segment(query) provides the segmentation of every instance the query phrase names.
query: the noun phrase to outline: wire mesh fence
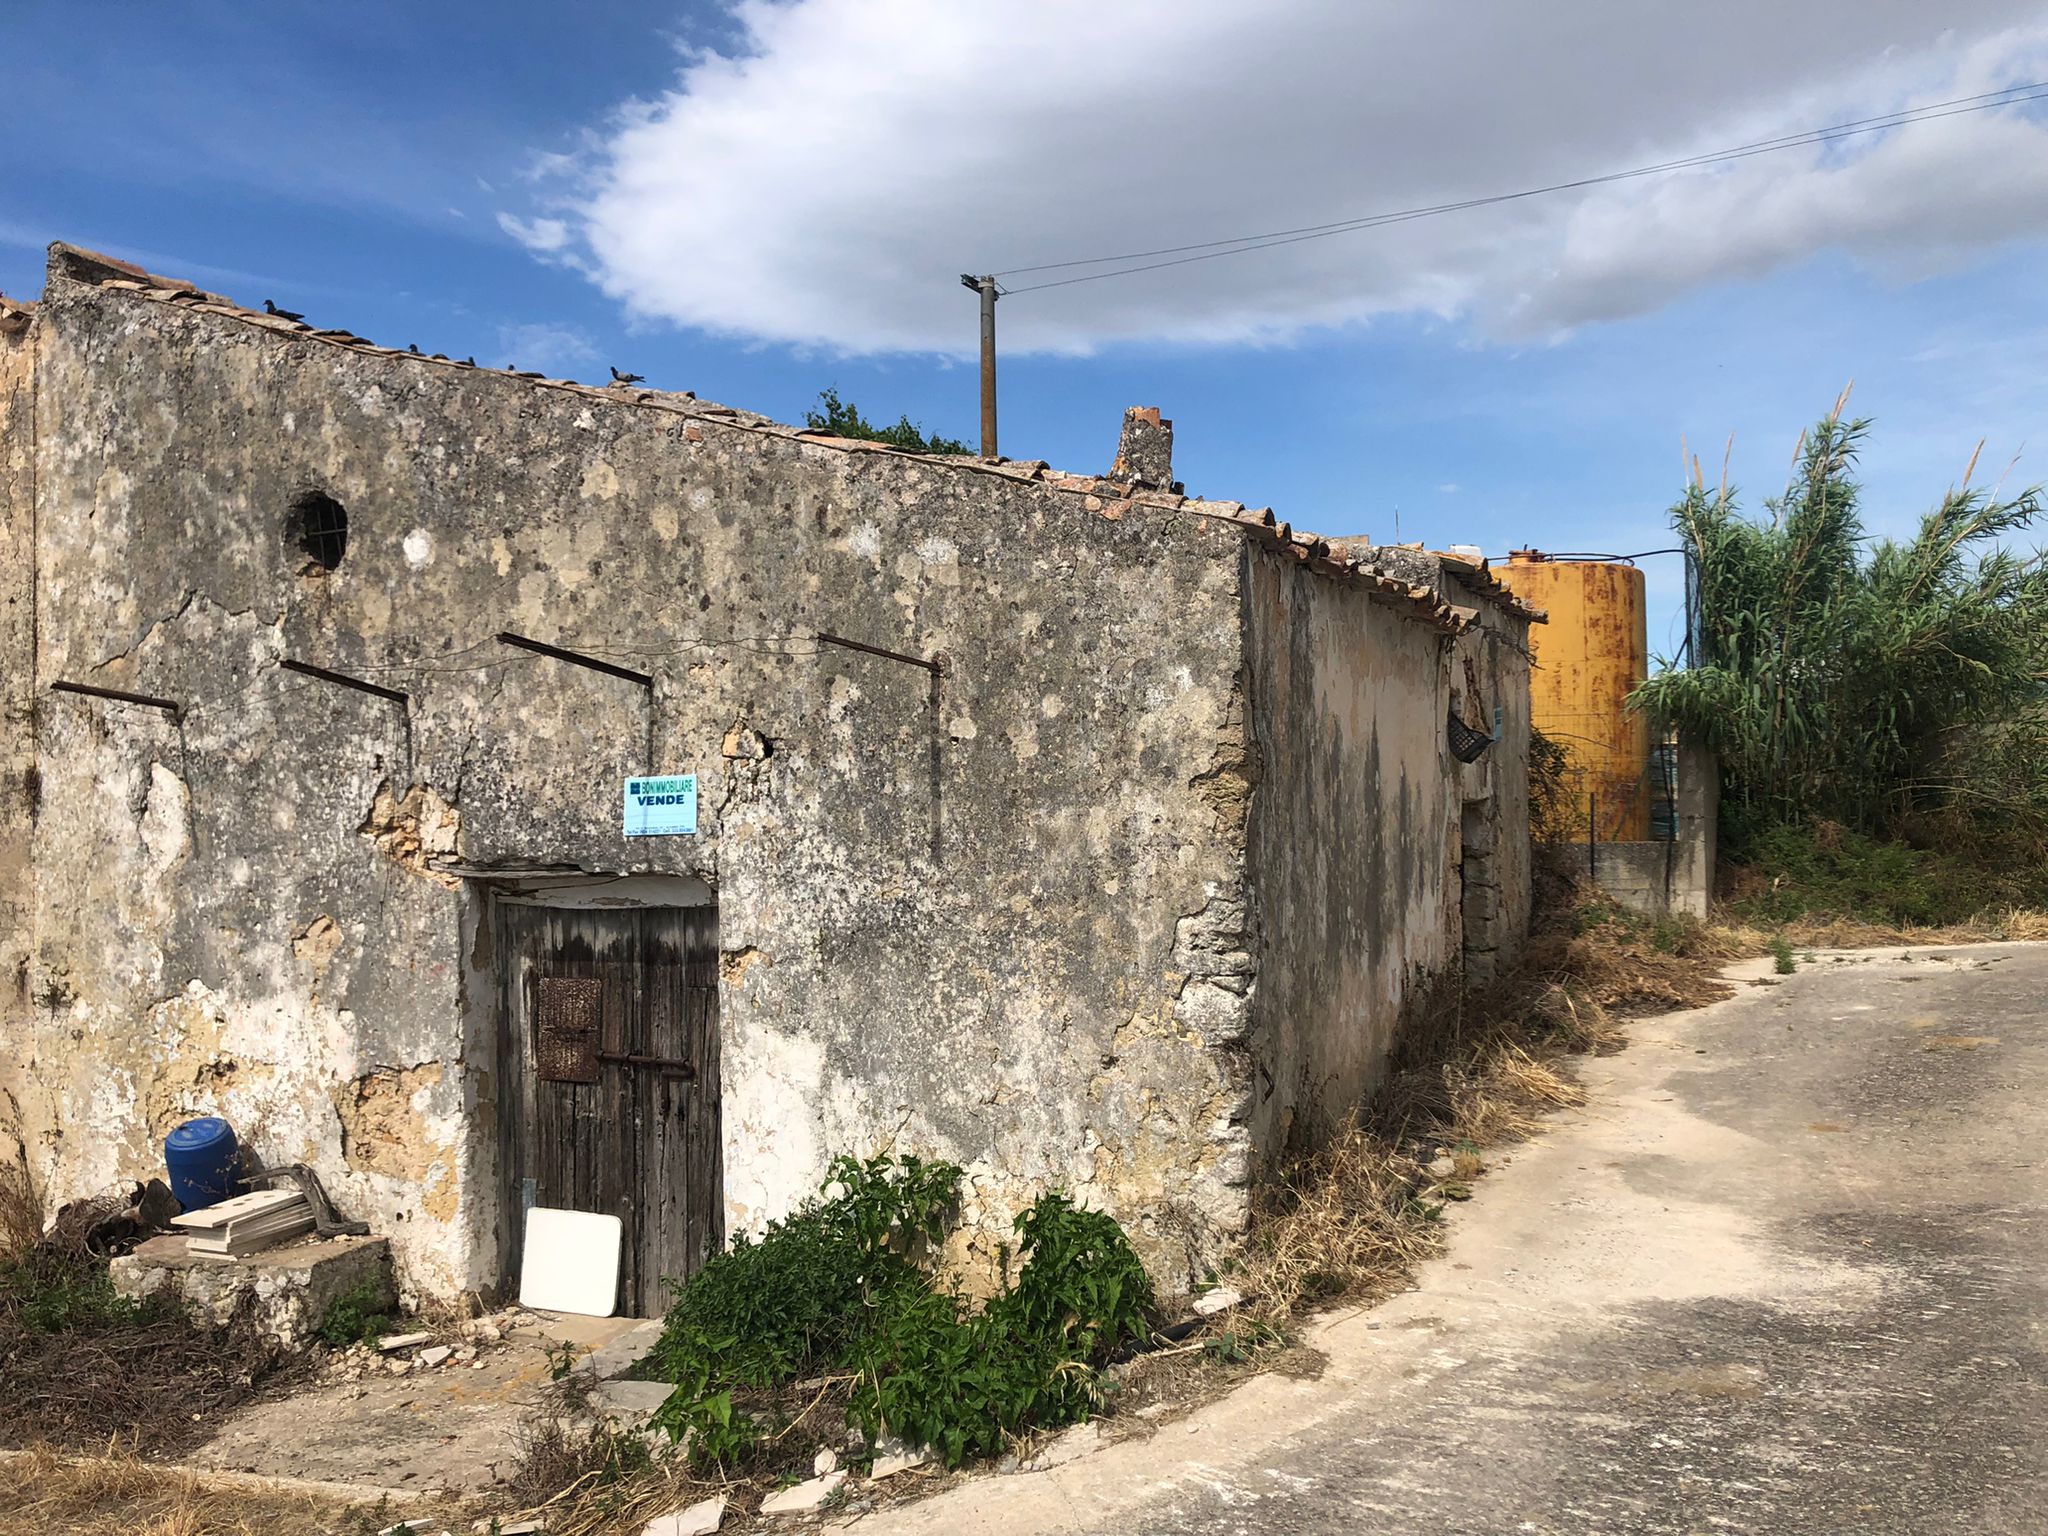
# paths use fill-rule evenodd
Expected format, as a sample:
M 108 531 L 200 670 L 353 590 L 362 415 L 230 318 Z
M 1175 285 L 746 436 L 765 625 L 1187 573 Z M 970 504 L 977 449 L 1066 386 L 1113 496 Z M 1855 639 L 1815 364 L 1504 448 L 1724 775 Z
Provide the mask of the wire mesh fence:
M 1578 742 L 1553 735 L 1546 726 L 1544 734 L 1561 747 L 1560 761 L 1553 765 L 1531 811 L 1538 841 L 1557 843 L 1671 841 L 1678 832 L 1677 796 L 1678 754 L 1675 738 L 1653 739 L 1639 759 L 1609 749 L 1587 750 Z

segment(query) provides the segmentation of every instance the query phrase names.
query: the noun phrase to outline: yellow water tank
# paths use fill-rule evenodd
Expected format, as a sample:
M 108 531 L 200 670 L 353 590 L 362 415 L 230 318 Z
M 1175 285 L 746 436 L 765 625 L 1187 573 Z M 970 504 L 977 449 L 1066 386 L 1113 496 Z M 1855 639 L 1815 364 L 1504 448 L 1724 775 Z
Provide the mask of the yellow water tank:
M 1623 707 L 1630 693 L 1647 677 L 1648 657 L 1644 572 L 1634 566 L 1606 561 L 1554 559 L 1534 550 L 1517 550 L 1494 573 L 1518 596 L 1547 611 L 1549 623 L 1532 627 L 1532 725 L 1566 750 L 1568 783 L 1578 832 L 1583 837 L 1590 814 L 1601 840 L 1634 841 L 1650 837 L 1650 731 L 1648 717 Z

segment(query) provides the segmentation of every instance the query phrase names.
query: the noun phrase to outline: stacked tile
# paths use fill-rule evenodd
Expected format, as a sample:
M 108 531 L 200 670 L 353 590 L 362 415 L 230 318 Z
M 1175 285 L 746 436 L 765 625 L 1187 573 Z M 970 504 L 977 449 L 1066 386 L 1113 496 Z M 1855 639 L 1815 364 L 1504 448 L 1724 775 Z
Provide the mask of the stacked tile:
M 296 1189 L 254 1191 L 177 1217 L 173 1224 L 187 1233 L 187 1251 L 194 1255 L 235 1258 L 258 1252 L 312 1229 L 315 1223 L 313 1210 L 305 1195 Z

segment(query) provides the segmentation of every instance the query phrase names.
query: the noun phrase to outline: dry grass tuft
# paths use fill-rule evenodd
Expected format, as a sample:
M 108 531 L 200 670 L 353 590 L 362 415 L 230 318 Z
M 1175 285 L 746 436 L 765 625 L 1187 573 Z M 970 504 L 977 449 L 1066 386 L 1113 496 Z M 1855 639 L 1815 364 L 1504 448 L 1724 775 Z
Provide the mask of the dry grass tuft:
M 2036 942 L 2048 940 L 2048 912 L 2020 907 L 2011 907 L 1989 917 L 1986 921 L 1988 926 L 1996 930 L 1992 936 L 2003 940 Z
M 206 1438 L 219 1417 L 251 1396 L 283 1363 L 268 1343 L 247 1329 L 204 1333 L 169 1305 L 130 1303 L 114 1294 L 105 1260 L 87 1251 L 83 1235 L 92 1210 L 78 1205 L 43 1232 L 44 1201 L 27 1159 L 17 1107 L 10 1094 L 0 1108 L 0 1135 L 11 1147 L 0 1163 L 0 1383 L 0 1445 L 22 1446 L 47 1442 L 81 1449 L 125 1442 L 132 1453 L 172 1454 Z
M 399 1517 L 385 1509 L 360 1506 L 310 1491 L 252 1486 L 249 1480 L 214 1481 L 123 1456 L 73 1457 L 40 1447 L 0 1457 L 0 1536 L 195 1536 L 334 1536 L 338 1533 L 375 1532 Z
M 1687 919 L 1650 921 L 1623 912 L 1605 899 L 1568 886 L 1531 942 L 1522 968 L 1487 987 L 1470 991 L 1447 989 L 1421 1004 L 1404 1025 L 1385 1085 L 1362 1119 L 1262 1192 L 1246 1259 L 1230 1283 L 1254 1297 L 1254 1315 L 1277 1325 L 1306 1306 L 1340 1300 L 1370 1303 L 1406 1285 L 1414 1264 L 1440 1246 L 1444 1202 L 1465 1197 L 1468 1181 L 1485 1171 L 1481 1149 L 1527 1138 L 1555 1111 L 1584 1102 L 1569 1065 L 1572 1055 L 1617 1051 L 1627 1040 L 1627 1016 L 1703 1005 L 1731 994 L 1717 974 L 1724 962 L 1747 952 L 1740 940 Z M 1441 1151 L 1451 1156 L 1449 1175 L 1432 1178 L 1427 1165 Z
M 573 1376 L 551 1385 L 516 1434 L 516 1461 L 501 1490 L 504 1501 L 516 1510 L 506 1521 L 535 1520 L 552 1536 L 583 1536 L 636 1532 L 657 1516 L 722 1493 L 736 1511 L 753 1507 L 775 1486 L 769 1479 L 694 1478 L 683 1458 L 670 1453 L 665 1441 L 644 1439 L 638 1431 L 622 1429 L 592 1410 L 582 1378 Z
M 1747 954 L 1764 954 L 1778 935 L 1798 949 L 1846 949 L 1916 945 L 2048 940 L 2048 911 L 2012 906 L 1987 910 L 1964 922 L 1939 925 L 1898 924 L 1835 916 L 1797 918 L 1773 929 L 1727 915 L 1720 932 Z
M 0 1159 L 0 1265 L 23 1259 L 38 1247 L 43 1235 L 44 1213 L 42 1196 L 29 1164 L 19 1103 L 11 1092 L 0 1088 L 0 1146 L 6 1147 L 6 1156 Z
M 542 1416 L 530 1421 L 521 1432 L 518 1463 L 504 1493 L 519 1510 L 509 1520 L 538 1520 L 550 1536 L 598 1536 L 602 1533 L 636 1532 L 655 1517 L 722 1493 L 732 1501 L 733 1513 L 754 1507 L 774 1485 L 763 1479 L 754 1484 L 692 1477 L 682 1456 L 652 1456 L 635 1436 L 601 1427 L 586 1429 L 570 1427 L 557 1418 Z
M 1259 1318 L 1280 1324 L 1304 1304 L 1343 1299 L 1370 1302 L 1398 1291 L 1415 1263 L 1441 1247 L 1441 1230 L 1436 1210 L 1417 1196 L 1428 1179 L 1421 1163 L 1385 1136 L 1355 1125 L 1327 1145 L 1295 1166 L 1281 1182 L 1265 1191 L 1255 1225 L 1255 1241 L 1235 1283 L 1249 1294 Z

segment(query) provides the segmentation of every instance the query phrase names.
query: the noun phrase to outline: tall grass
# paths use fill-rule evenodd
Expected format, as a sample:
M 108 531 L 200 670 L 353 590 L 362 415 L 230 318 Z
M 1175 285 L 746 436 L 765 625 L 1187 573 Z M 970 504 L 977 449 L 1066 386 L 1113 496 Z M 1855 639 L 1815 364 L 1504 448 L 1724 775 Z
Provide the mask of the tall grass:
M 1774 827 L 1827 820 L 1859 833 L 1900 838 L 1933 818 L 1961 817 L 1982 829 L 2048 846 L 2048 569 L 2041 554 L 2006 547 L 2032 528 L 2042 509 L 2038 487 L 2008 497 L 1969 485 L 1976 459 L 1906 541 L 1866 536 L 1855 469 L 1870 422 L 1842 419 L 1846 393 L 1802 441 L 1791 486 L 1765 503 L 1768 521 L 1748 521 L 1725 483 L 1711 493 L 1698 471 L 1671 515 L 1696 580 L 1697 622 L 1691 667 L 1661 672 L 1638 689 L 1631 703 L 1709 745 L 1721 758 L 1724 835 L 1738 854 Z

